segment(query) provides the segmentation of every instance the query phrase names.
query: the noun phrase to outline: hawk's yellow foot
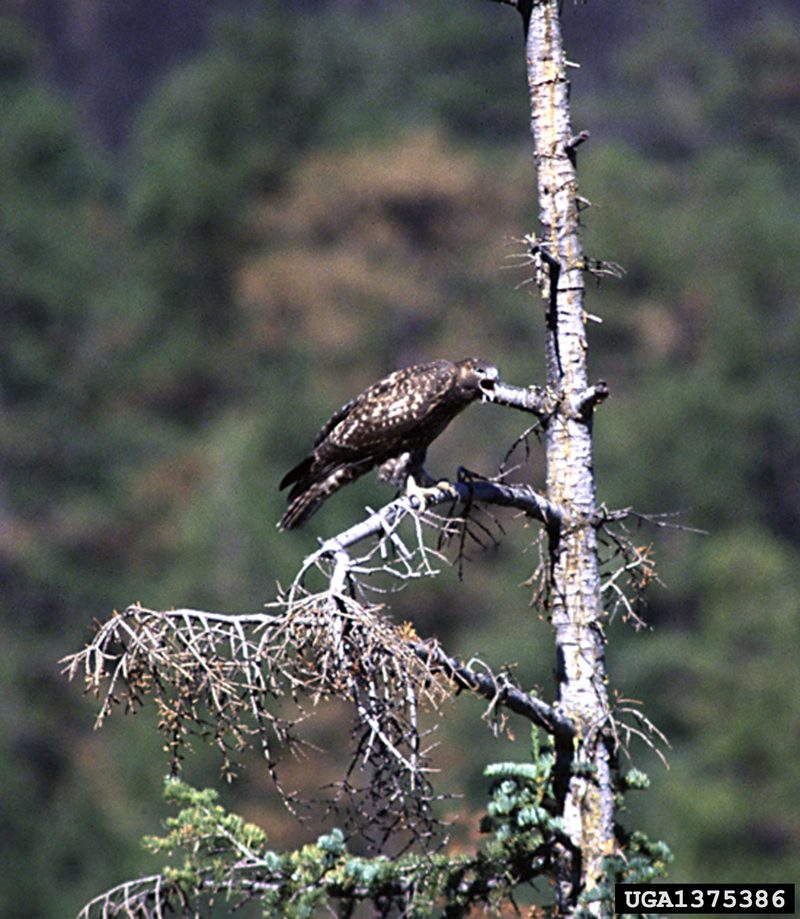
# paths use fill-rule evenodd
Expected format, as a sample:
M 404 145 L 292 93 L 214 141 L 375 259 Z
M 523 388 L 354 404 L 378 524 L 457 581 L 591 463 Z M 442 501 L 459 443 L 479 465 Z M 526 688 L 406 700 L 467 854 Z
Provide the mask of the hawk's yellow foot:
M 423 485 L 418 483 L 413 475 L 409 475 L 406 483 L 405 492 L 405 496 L 417 498 L 420 504 L 421 508 L 425 508 L 430 500 L 442 490 L 454 499 L 459 499 L 459 492 L 449 480 L 443 479 L 436 482 L 429 476 L 426 473 L 424 477 L 431 484 Z

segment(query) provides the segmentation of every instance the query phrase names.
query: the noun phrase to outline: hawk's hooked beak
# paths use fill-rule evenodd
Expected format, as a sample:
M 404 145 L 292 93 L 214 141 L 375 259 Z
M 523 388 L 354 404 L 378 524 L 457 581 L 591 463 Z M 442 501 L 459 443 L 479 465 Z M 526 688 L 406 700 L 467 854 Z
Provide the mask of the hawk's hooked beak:
M 481 402 L 489 402 L 494 401 L 495 395 L 495 384 L 499 382 L 497 374 L 492 376 L 488 376 L 481 380 L 478 385 L 481 392 Z

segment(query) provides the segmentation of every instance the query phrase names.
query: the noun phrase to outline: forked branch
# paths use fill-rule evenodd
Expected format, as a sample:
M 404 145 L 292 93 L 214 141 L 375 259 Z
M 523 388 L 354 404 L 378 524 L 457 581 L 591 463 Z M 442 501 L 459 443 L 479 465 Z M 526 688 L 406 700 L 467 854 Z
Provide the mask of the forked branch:
M 277 612 L 234 615 L 187 609 L 156 611 L 133 606 L 102 624 L 88 647 L 62 661 L 71 679 L 82 674 L 87 691 L 101 699 L 97 721 L 100 725 L 116 705 L 136 709 L 149 697 L 156 705 L 175 773 L 192 734 L 212 739 L 222 754 L 225 774 L 233 776 L 237 757 L 246 746 L 260 748 L 286 804 L 294 811 L 299 801 L 282 789 L 277 773 L 278 752 L 301 751 L 306 742 L 299 728 L 319 701 L 344 698 L 354 706 L 352 758 L 340 791 L 329 803 L 335 809 L 346 798 L 357 801 L 357 812 L 344 815 L 360 831 L 371 822 L 379 805 L 386 825 L 372 828 L 384 832 L 388 826 L 402 825 L 424 843 L 435 830 L 429 807 L 435 799 L 430 782 L 431 748 L 420 720 L 423 711 L 435 713 L 456 691 L 466 689 L 488 700 L 491 711 L 512 711 L 553 732 L 568 730 L 568 724 L 543 702 L 523 692 L 505 675 L 496 675 L 481 664 L 480 672 L 447 656 L 435 642 L 421 640 L 408 625 L 397 626 L 384 615 L 381 607 L 327 591 L 315 595 L 297 588 L 291 601 L 284 597 L 272 605 Z M 355 777 L 367 770 L 368 776 L 359 787 Z
M 379 536 L 394 542 L 400 522 L 407 517 L 418 518 L 420 512 L 444 504 L 456 501 L 465 504 L 481 503 L 514 508 L 544 523 L 548 528 L 557 526 L 564 516 L 562 508 L 549 501 L 528 485 L 512 484 L 470 477 L 468 481 L 449 483 L 429 492 L 424 503 L 417 495 L 405 495 L 390 502 L 378 510 L 372 512 L 363 520 L 339 534 L 323 541 L 317 550 L 305 560 L 301 575 L 321 560 L 327 558 L 339 558 L 344 565 L 346 550 L 370 537 Z
M 515 684 L 507 673 L 496 674 L 481 662 L 472 661 L 465 663 L 454 657 L 448 656 L 437 643 L 430 640 L 426 642 L 415 642 L 411 644 L 415 651 L 429 666 L 441 668 L 441 672 L 453 682 L 458 689 L 466 689 L 489 700 L 489 715 L 500 709 L 506 709 L 524 717 L 550 734 L 567 739 L 573 736 L 575 731 L 572 721 L 537 697 L 523 691 Z

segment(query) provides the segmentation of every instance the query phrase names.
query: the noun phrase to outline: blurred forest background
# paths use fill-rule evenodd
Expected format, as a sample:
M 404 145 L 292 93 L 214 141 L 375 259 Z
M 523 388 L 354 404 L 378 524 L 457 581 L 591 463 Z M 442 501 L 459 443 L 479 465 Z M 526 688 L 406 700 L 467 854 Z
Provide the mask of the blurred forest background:
M 0 6 L 0 547 L 2 670 L 0 705 L 0 913 L 6 917 L 68 917 L 95 892 L 155 867 L 138 840 L 161 829 L 164 756 L 148 710 L 92 732 L 93 706 L 60 675 L 58 660 L 83 646 L 93 622 L 132 602 L 250 612 L 270 600 L 320 534 L 335 532 L 389 493 L 366 479 L 333 499 L 303 532 L 282 535 L 274 528 L 284 502 L 275 485 L 332 409 L 384 372 L 415 360 L 481 354 L 499 364 L 508 383 L 543 382 L 542 305 L 520 271 L 504 271 L 515 238 L 536 227 L 521 27 L 515 11 L 483 0 L 290 1 L 6 0 Z M 578 153 L 582 193 L 598 206 L 585 213 L 587 254 L 623 263 L 627 276 L 590 289 L 592 373 L 612 389 L 595 422 L 600 500 L 649 512 L 685 511 L 679 520 L 711 535 L 643 528 L 637 540 L 654 543 L 665 588 L 653 587 L 646 633 L 614 620 L 608 649 L 613 687 L 638 700 L 672 742 L 667 771 L 644 746 L 633 751 L 653 786 L 630 803 L 625 822 L 671 844 L 674 881 L 796 881 L 800 854 L 800 449 L 797 372 L 800 361 L 800 11 L 792 0 L 593 0 L 564 8 L 576 130 L 592 132 Z M 514 664 L 522 684 L 551 692 L 552 639 L 529 602 L 535 531 L 508 517 L 501 547 L 474 555 L 461 582 L 452 568 L 396 597 L 391 614 L 441 638 L 450 651 Z M 528 756 L 528 738 L 493 740 L 477 700 L 462 698 L 444 713 L 439 760 L 443 788 L 465 792 L 460 823 L 473 831 L 486 795 L 485 763 Z M 452 475 L 458 463 L 491 475 L 526 421 L 523 415 L 479 405 L 461 418 L 430 452 L 431 471 Z M 258 759 L 224 793 L 224 802 L 264 826 L 276 847 L 315 838 L 282 810 Z M 317 763 L 286 764 L 288 784 L 335 777 L 345 712 L 321 712 L 316 737 L 326 752 Z M 218 761 L 198 743 L 185 773 L 196 784 L 218 784 Z M 535 444 L 516 475 L 542 484 L 541 450 Z

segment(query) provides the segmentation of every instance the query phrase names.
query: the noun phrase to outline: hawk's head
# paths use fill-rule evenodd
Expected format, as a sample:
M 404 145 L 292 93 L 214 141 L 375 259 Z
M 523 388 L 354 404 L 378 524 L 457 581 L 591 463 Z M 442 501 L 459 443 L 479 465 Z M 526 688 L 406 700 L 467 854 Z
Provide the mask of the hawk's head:
M 469 401 L 480 398 L 491 399 L 495 383 L 499 381 L 499 369 L 491 363 L 479 358 L 468 358 L 455 363 L 457 374 L 457 387 L 463 398 Z

